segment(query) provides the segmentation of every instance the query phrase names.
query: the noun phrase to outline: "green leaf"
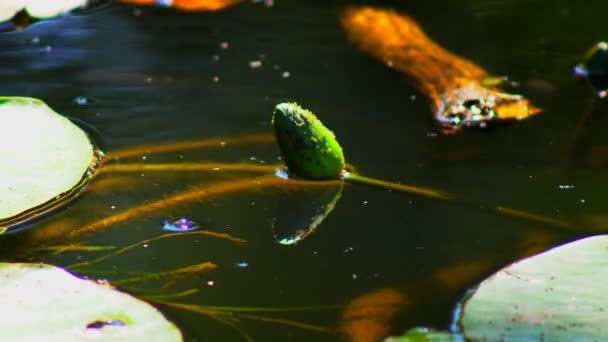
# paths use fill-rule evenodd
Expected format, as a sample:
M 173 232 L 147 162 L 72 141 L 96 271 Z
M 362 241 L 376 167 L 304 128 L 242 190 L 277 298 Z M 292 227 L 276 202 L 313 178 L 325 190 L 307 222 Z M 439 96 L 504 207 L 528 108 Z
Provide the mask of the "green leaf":
M 0 341 L 79 341 L 84 340 L 107 341 L 182 341 L 181 333 L 173 324 L 167 321 L 159 311 L 150 305 L 131 296 L 120 292 L 110 286 L 79 278 L 58 267 L 41 264 L 0 263 L 0 318 Z
M 37 18 L 46 18 L 56 16 L 87 4 L 87 0 L 2 0 L 0 3 L 0 22 L 8 21 L 18 12 L 24 9 L 28 12 L 30 16 Z
M 463 330 L 465 337 L 470 340 L 559 341 L 605 340 L 608 335 L 608 297 L 605 292 L 608 281 L 608 235 L 587 238 L 557 247 L 548 251 L 515 263 L 499 271 L 481 283 L 474 293 L 465 301 L 461 310 L 457 312 L 457 322 Z
M 407 331 L 404 335 L 397 337 L 390 337 L 385 339 L 384 342 L 464 342 L 464 338 L 462 336 L 453 334 L 424 327 L 416 327 Z
M 333 132 L 326 128 L 314 114 L 295 103 L 280 103 L 275 109 L 272 121 L 277 141 L 289 171 L 301 177 L 312 179 L 338 179 L 345 165 L 345 161 L 342 149 L 335 138 Z
M 0 97 L 0 226 L 5 228 L 28 220 L 36 215 L 54 208 L 54 204 L 74 196 L 90 179 L 90 169 L 96 165 L 97 157 L 95 148 L 86 133 L 67 119 L 56 113 L 43 102 L 37 99 L 21 97 Z

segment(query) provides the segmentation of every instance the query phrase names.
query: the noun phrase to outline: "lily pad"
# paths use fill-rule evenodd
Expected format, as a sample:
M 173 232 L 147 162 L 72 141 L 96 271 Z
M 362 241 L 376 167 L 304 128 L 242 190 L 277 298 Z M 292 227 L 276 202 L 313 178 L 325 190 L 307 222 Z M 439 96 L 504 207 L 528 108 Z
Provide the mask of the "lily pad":
M 464 342 L 464 338 L 461 336 L 456 334 L 452 334 L 448 332 L 438 331 L 434 329 L 430 328 L 422 327 L 416 327 L 407 331 L 404 335 L 397 337 L 390 337 L 386 338 L 383 342 Z
M 523 341 L 603 341 L 608 335 L 608 298 L 605 294 L 605 286 L 608 281 L 608 236 L 602 235 L 583 239 L 554 248 L 548 251 L 515 263 L 499 271 L 483 282 L 479 286 L 465 301 L 455 317 L 466 338 L 471 340 L 492 341 L 504 340 Z
M 100 153 L 84 131 L 64 117 L 56 113 L 39 99 L 15 97 L 0 97 L 0 228 L 7 229 L 28 221 L 54 208 L 75 196 L 88 183 L 100 157 Z
M 41 264 L 0 263 L 0 317 L 0 341 L 79 341 L 84 340 L 107 341 L 182 341 L 181 332 L 152 306 L 129 295 L 119 292 L 110 286 L 79 278 L 58 267 Z
M 24 10 L 31 16 L 35 18 L 46 18 L 56 16 L 85 5 L 88 0 L 2 0 L 0 3 L 0 22 L 4 22 L 9 20 L 17 13 L 22 10 Z

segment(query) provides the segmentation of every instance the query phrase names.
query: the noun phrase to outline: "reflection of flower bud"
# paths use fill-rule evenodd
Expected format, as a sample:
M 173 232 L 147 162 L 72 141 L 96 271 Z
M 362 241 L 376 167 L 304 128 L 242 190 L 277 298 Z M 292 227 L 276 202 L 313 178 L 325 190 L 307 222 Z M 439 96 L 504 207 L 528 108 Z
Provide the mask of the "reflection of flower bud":
M 608 44 L 605 42 L 599 42 L 588 52 L 583 62 L 574 68 L 574 73 L 585 78 L 600 98 L 607 96 L 608 86 Z
M 342 150 L 335 138 L 334 134 L 321 123 L 312 112 L 304 109 L 295 103 L 280 103 L 275 109 L 272 121 L 274 128 L 276 139 L 289 171 L 301 177 L 315 179 L 338 179 L 345 162 Z

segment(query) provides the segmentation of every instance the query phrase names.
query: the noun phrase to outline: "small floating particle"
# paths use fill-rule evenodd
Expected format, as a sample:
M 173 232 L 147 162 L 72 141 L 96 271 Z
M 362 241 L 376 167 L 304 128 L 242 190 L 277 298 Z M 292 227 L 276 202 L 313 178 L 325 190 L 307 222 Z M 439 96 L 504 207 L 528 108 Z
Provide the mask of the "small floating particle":
M 215 281 L 213 280 L 208 280 L 207 282 L 207 286 L 213 287 L 214 285 L 215 287 Z
M 225 41 L 220 43 L 220 48 L 223 49 L 228 49 L 229 45 L 229 43 Z
M 285 71 L 281 73 L 281 77 L 285 79 L 290 77 L 290 73 L 291 72 Z
M 289 179 L 289 175 L 287 171 L 284 169 L 276 169 L 275 172 L 275 176 L 282 179 Z
M 91 98 L 90 98 L 82 96 L 79 96 L 75 98 L 74 97 L 73 101 L 75 104 L 83 106 L 93 104 L 91 103 L 96 102 Z
M 235 265 L 238 268 L 245 268 L 249 266 L 249 263 L 245 261 L 238 261 L 240 262 L 236 262 Z
M 185 217 L 172 221 L 165 221 L 162 227 L 162 229 L 166 231 L 177 232 L 182 232 L 195 230 L 201 227 L 197 223 Z
M 262 62 L 258 60 L 254 60 L 256 61 L 250 61 L 249 64 L 250 68 L 255 69 L 260 68 L 262 66 Z
M 212 79 L 212 80 L 214 83 L 218 83 L 220 80 L 219 76 L 214 76 Z
M 573 185 L 558 185 L 558 188 L 564 190 L 576 189 L 575 188 L 575 186 Z

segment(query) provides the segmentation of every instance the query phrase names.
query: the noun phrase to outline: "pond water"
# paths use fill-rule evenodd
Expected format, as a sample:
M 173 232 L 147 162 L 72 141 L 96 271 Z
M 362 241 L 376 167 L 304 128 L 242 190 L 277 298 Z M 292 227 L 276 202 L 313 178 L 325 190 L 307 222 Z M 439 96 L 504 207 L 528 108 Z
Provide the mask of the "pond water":
M 454 305 L 467 289 L 497 269 L 532 252 L 598 232 L 586 226 L 602 227 L 608 207 L 604 199 L 607 137 L 603 134 L 606 106 L 571 72 L 589 47 L 602 39 L 604 4 L 598 0 L 579 5 L 556 1 L 439 1 L 432 2 L 365 1 L 411 15 L 437 43 L 498 75 L 507 75 L 521 85 L 518 90 L 545 111 L 529 120 L 450 135 L 438 134 L 427 103 L 402 74 L 365 55 L 348 42 L 336 16 L 343 7 L 357 2 L 280 0 L 271 7 L 253 1 L 218 12 L 184 13 L 170 9 L 105 3 L 85 11 L 36 23 L 21 31 L 0 33 L 0 95 L 40 97 L 57 111 L 91 127 L 107 154 L 132 146 L 216 138 L 230 142 L 229 137 L 273 133 L 270 119 L 276 103 L 295 100 L 316 113 L 336 134 L 349 161 L 364 175 L 456 193 L 478 204 L 466 205 L 347 184 L 333 210 L 312 235 L 293 247 L 278 244 L 273 235 L 273 220 L 306 221 L 315 207 L 303 205 L 299 193 L 250 185 L 237 192 L 155 209 L 75 239 L 89 245 L 122 247 L 169 232 L 162 226 L 185 217 L 204 229 L 248 240 L 246 244 L 192 235 L 154 241 L 76 272 L 95 278 L 119 279 L 127 272 L 159 272 L 208 261 L 219 267 L 169 285 L 153 280 L 128 286 L 167 295 L 196 287 L 198 293 L 173 300 L 191 304 L 237 307 L 302 308 L 296 311 L 257 314 L 300 321 L 338 331 L 344 305 L 361 295 L 383 288 L 394 288 L 406 298 L 387 331 L 396 334 L 418 324 L 448 330 Z M 202 185 L 260 177 L 264 172 L 230 172 L 220 169 L 212 172 L 156 171 L 101 173 L 87 192 L 64 209 L 2 240 L 2 260 L 41 261 L 63 266 L 94 259 L 108 251 L 31 252 L 43 242 L 53 245 L 72 243 L 68 233 L 95 220 Z M 139 155 L 109 162 L 149 164 L 198 162 L 280 164 L 278 147 L 271 143 L 214 145 L 209 148 Z M 242 340 L 239 330 L 201 314 L 160 305 L 160 309 L 181 328 L 187 341 Z M 324 341 L 349 340 L 340 332 L 317 332 L 276 322 L 244 319 L 235 323 L 257 341 Z M 566 230 L 485 211 L 481 206 L 508 206 L 575 223 L 581 230 Z M 339 307 L 311 310 L 302 307 L 335 305 Z

